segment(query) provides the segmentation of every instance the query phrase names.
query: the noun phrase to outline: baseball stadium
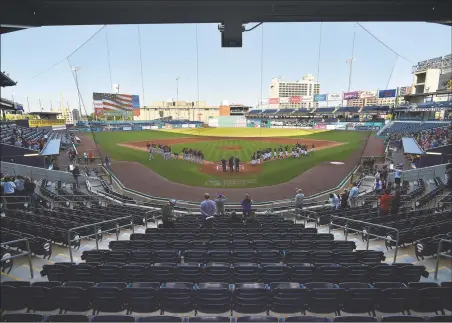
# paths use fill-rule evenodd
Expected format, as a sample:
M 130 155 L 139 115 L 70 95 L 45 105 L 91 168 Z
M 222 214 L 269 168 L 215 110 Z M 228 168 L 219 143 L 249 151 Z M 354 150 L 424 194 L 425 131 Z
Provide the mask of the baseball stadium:
M 7 2 L 2 10 L 2 59 L 14 73 L 1 72 L 0 133 L 1 170 L 0 179 L 0 322 L 437 322 L 452 322 L 452 54 L 429 59 L 420 56 L 444 50 L 435 37 L 429 37 L 430 52 L 410 53 L 419 63 L 405 57 L 386 42 L 385 25 L 354 22 L 365 17 L 370 21 L 387 21 L 399 27 L 408 24 L 413 38 L 420 22 L 439 22 L 427 27 L 443 36 L 451 22 L 452 3 L 437 1 L 432 12 L 430 1 L 420 0 L 407 6 L 403 1 L 366 3 L 338 1 L 342 7 L 332 7 L 328 1 L 305 2 L 190 2 L 135 1 L 71 2 L 56 0 L 32 4 Z M 292 51 L 283 47 L 285 56 L 277 56 L 278 36 L 288 22 L 312 23 L 318 35 L 317 75 L 308 74 L 295 81 L 266 75 L 264 69 L 290 74 L 296 63 L 285 69 Z M 346 62 L 348 83 L 340 79 L 331 68 L 324 42 L 334 44 L 348 20 L 353 55 Z M 219 52 L 208 41 L 213 22 L 221 22 L 215 29 L 221 36 L 221 49 L 236 47 L 248 58 L 243 66 L 236 54 Z M 369 63 L 383 62 L 373 75 L 352 69 L 356 56 Z M 293 58 L 311 69 L 314 59 L 304 52 Z M 223 100 L 217 105 L 205 103 L 218 95 L 239 98 L 243 102 Z M 401 84 L 407 63 L 412 85 Z M 60 47 L 52 54 L 46 47 L 57 39 Z M 49 68 L 27 70 L 38 60 Z M 59 101 L 47 99 L 47 92 L 58 92 Z M 248 75 L 260 73 L 260 87 Z M 25 38 L 35 50 L 22 51 Z M 70 47 L 65 59 L 52 60 Z M 244 41 L 261 50 L 247 51 Z M 160 101 L 171 92 L 176 98 Z M 148 74 L 150 64 L 160 68 Z M 267 96 L 263 86 L 270 79 Z M 74 40 L 82 45 L 72 49 Z M 192 45 L 183 42 L 194 37 Z

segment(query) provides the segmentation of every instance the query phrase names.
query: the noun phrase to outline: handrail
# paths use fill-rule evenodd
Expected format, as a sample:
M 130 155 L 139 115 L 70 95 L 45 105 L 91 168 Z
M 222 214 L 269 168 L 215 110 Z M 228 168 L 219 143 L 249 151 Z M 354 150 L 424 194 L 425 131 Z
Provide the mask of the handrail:
M 28 203 L 28 205 L 31 205 L 31 197 L 29 196 L 4 196 L 0 197 L 2 198 L 6 206 L 13 204 L 21 204 Z M 24 198 L 24 200 L 14 201 L 9 201 L 6 199 L 11 199 L 13 198 L 17 199 L 18 198 Z
M 396 263 L 397 256 L 399 245 L 399 239 L 400 233 L 398 229 L 382 225 L 376 224 L 369 222 L 357 220 L 339 216 L 332 215 L 330 216 L 329 231 L 330 234 L 333 226 L 345 229 L 345 237 L 347 240 L 348 231 L 351 231 L 359 233 L 364 233 L 369 236 L 372 236 L 377 238 L 384 239 L 387 241 L 394 241 L 396 244 L 394 254 L 394 258 L 393 262 Z M 362 224 L 369 226 L 367 230 L 360 230 L 352 229 L 347 226 L 343 226 L 333 223 L 333 219 L 339 219 Z M 379 236 L 375 234 L 370 233 L 370 227 L 377 227 L 397 232 L 396 233 L 396 240 L 392 239 L 393 238 Z M 368 250 L 369 244 L 369 238 L 367 238 L 367 243 L 366 250 Z
M 28 239 L 24 238 L 23 239 L 19 239 L 0 243 L 0 246 L 9 245 L 20 242 L 25 242 L 27 251 L 11 257 L 3 258 L 0 261 L 3 262 L 9 260 L 10 260 L 23 256 L 27 255 L 28 257 L 29 266 L 31 279 L 33 279 L 34 278 L 32 262 L 31 256 L 32 254 L 29 243 Z
M 297 219 L 304 219 L 304 224 L 306 228 L 306 221 L 308 220 L 312 220 L 312 219 L 309 215 L 307 216 L 301 215 L 304 213 L 309 213 L 314 215 L 314 218 L 315 228 L 317 228 L 318 219 L 317 216 L 317 212 L 311 210 L 303 209 L 297 209 L 294 211 L 295 217 L 295 224 Z M 290 215 L 290 212 L 289 213 Z
M 127 216 L 118 218 L 94 223 L 76 227 L 68 229 L 68 244 L 69 254 L 71 262 L 73 262 L 73 258 L 71 244 L 73 242 L 82 240 L 84 238 L 95 236 L 96 245 L 96 249 L 99 249 L 98 242 L 98 235 L 104 232 L 109 232 L 115 230 L 116 232 L 116 239 L 119 240 L 119 236 L 118 229 L 126 227 L 131 226 L 132 232 L 134 234 L 134 224 L 133 219 L 142 216 L 134 215 Z M 71 232 L 75 232 L 77 230 L 85 228 L 90 228 L 88 227 L 93 227 L 95 233 L 81 237 L 77 236 L 73 239 L 71 239 Z M 104 224 L 111 223 L 116 222 L 115 228 L 109 229 L 102 231 L 101 229 L 97 230 L 97 226 Z M 117 222 L 121 220 L 125 220 L 126 219 L 132 219 L 130 223 L 120 226 Z M 147 214 L 144 214 L 144 222 L 147 227 Z
M 437 278 L 439 267 L 439 259 L 440 255 L 444 256 L 447 258 L 452 258 L 452 255 L 448 255 L 447 253 L 441 253 L 441 248 L 444 242 L 452 243 L 452 240 L 448 239 L 440 239 L 438 246 L 436 257 L 435 276 L 434 274 L 435 281 Z

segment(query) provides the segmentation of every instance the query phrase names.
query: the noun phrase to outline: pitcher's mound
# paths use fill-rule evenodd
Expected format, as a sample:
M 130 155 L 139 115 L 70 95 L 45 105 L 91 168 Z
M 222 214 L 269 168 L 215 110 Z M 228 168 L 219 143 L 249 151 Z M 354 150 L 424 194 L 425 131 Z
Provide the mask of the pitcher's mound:
M 242 150 L 243 148 L 241 146 L 237 145 L 236 146 L 232 145 L 230 146 L 221 146 L 220 149 L 222 150 L 229 151 Z

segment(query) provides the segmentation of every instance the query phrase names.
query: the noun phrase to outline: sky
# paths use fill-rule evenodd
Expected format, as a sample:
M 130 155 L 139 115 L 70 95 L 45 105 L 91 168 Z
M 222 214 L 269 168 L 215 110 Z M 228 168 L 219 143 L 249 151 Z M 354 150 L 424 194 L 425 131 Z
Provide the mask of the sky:
M 351 90 L 376 90 L 411 85 L 412 81 L 411 68 L 420 61 L 452 53 L 452 28 L 443 25 L 427 23 L 360 23 L 368 30 L 403 58 L 399 57 L 354 23 L 269 23 L 243 34 L 243 48 L 221 48 L 221 36 L 216 24 L 139 25 L 109 25 L 88 41 L 102 26 L 75 26 L 34 28 L 1 35 L 1 70 L 7 72 L 18 84 L 14 87 L 1 88 L 1 96 L 23 104 L 26 111 L 48 111 L 61 105 L 78 108 L 77 90 L 71 67 L 78 66 L 78 81 L 85 113 L 92 113 L 92 92 L 111 92 L 111 84 L 120 84 L 120 93 L 140 95 L 140 104 L 150 105 L 153 101 L 178 100 L 197 101 L 206 101 L 208 105 L 219 106 L 223 100 L 233 103 L 256 106 L 260 99 L 268 98 L 270 81 L 274 77 L 282 77 L 287 80 L 297 80 L 308 74 L 313 74 L 320 82 L 320 93 L 348 91 L 349 65 L 345 62 L 352 57 L 353 34 L 355 33 L 355 46 Z M 139 39 L 141 39 L 141 61 Z M 141 67 L 143 71 L 143 83 L 141 76 Z

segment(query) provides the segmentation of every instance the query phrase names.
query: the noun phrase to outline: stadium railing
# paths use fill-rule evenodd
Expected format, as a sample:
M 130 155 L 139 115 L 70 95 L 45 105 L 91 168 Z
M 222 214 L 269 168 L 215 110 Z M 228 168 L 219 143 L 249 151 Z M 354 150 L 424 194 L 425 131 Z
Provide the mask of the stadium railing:
M 425 179 L 429 179 L 437 177 L 443 178 L 445 173 L 447 163 L 439 165 L 427 167 L 416 169 L 407 170 L 403 171 L 401 176 L 401 180 L 410 182 L 417 181 L 422 178 Z M 388 176 L 388 182 L 394 182 L 395 173 L 390 173 Z
M 29 196 L 1 196 L 1 199 L 4 204 L 4 205 L 6 208 L 10 208 L 12 206 L 18 206 L 22 205 L 26 207 L 31 204 L 31 197 Z M 25 205 L 26 204 L 27 204 L 29 205 Z
M 99 247 L 98 243 L 99 241 L 99 235 L 103 233 L 115 231 L 116 235 L 116 240 L 119 240 L 119 229 L 130 227 L 133 234 L 135 225 L 133 220 L 136 218 L 142 216 L 131 215 L 127 216 L 105 221 L 98 222 L 82 226 L 75 227 L 68 230 L 68 249 L 71 263 L 73 261 L 72 248 L 71 246 L 73 242 L 79 241 L 83 239 L 91 237 L 95 237 L 96 248 L 98 251 Z M 93 234 L 81 236 L 76 235 L 73 240 L 71 233 L 75 232 L 80 229 L 90 228 L 91 226 L 93 229 Z M 111 229 L 102 230 L 99 226 L 109 223 L 116 223 L 115 227 Z M 132 220 L 128 223 L 123 225 L 119 225 L 119 221 L 128 220 Z M 145 213 L 144 218 L 144 222 L 147 223 L 147 216 Z
M 19 254 L 8 257 L 3 257 L 5 258 L 0 259 L 1 262 L 5 262 L 17 258 L 24 256 L 28 256 L 28 260 L 31 279 L 33 279 L 34 278 L 32 262 L 32 254 L 29 243 L 28 239 L 24 238 L 25 239 L 21 239 L 9 241 L 4 242 L 0 244 L 1 247 L 5 246 L 9 247 L 14 244 L 25 242 L 26 250 L 27 251 L 23 251 Z
M 348 232 L 351 231 L 355 233 L 359 233 L 363 234 L 363 237 L 367 237 L 366 250 L 368 250 L 370 241 L 369 237 L 372 237 L 382 239 L 386 241 L 390 241 L 395 242 L 395 247 L 393 263 L 397 263 L 396 262 L 399 246 L 399 230 L 395 228 L 390 227 L 369 222 L 357 220 L 339 216 L 331 215 L 331 221 L 329 224 L 329 234 L 333 228 L 340 228 L 344 229 L 344 234 L 346 242 L 348 238 Z M 396 232 L 396 238 L 395 240 L 387 236 L 385 237 L 370 233 L 370 229 L 373 227 L 376 227 Z M 349 228 L 347 224 L 343 226 L 338 224 L 334 224 L 333 221 L 335 219 L 345 220 L 349 222 L 358 223 L 364 225 L 367 229 L 360 230 Z

